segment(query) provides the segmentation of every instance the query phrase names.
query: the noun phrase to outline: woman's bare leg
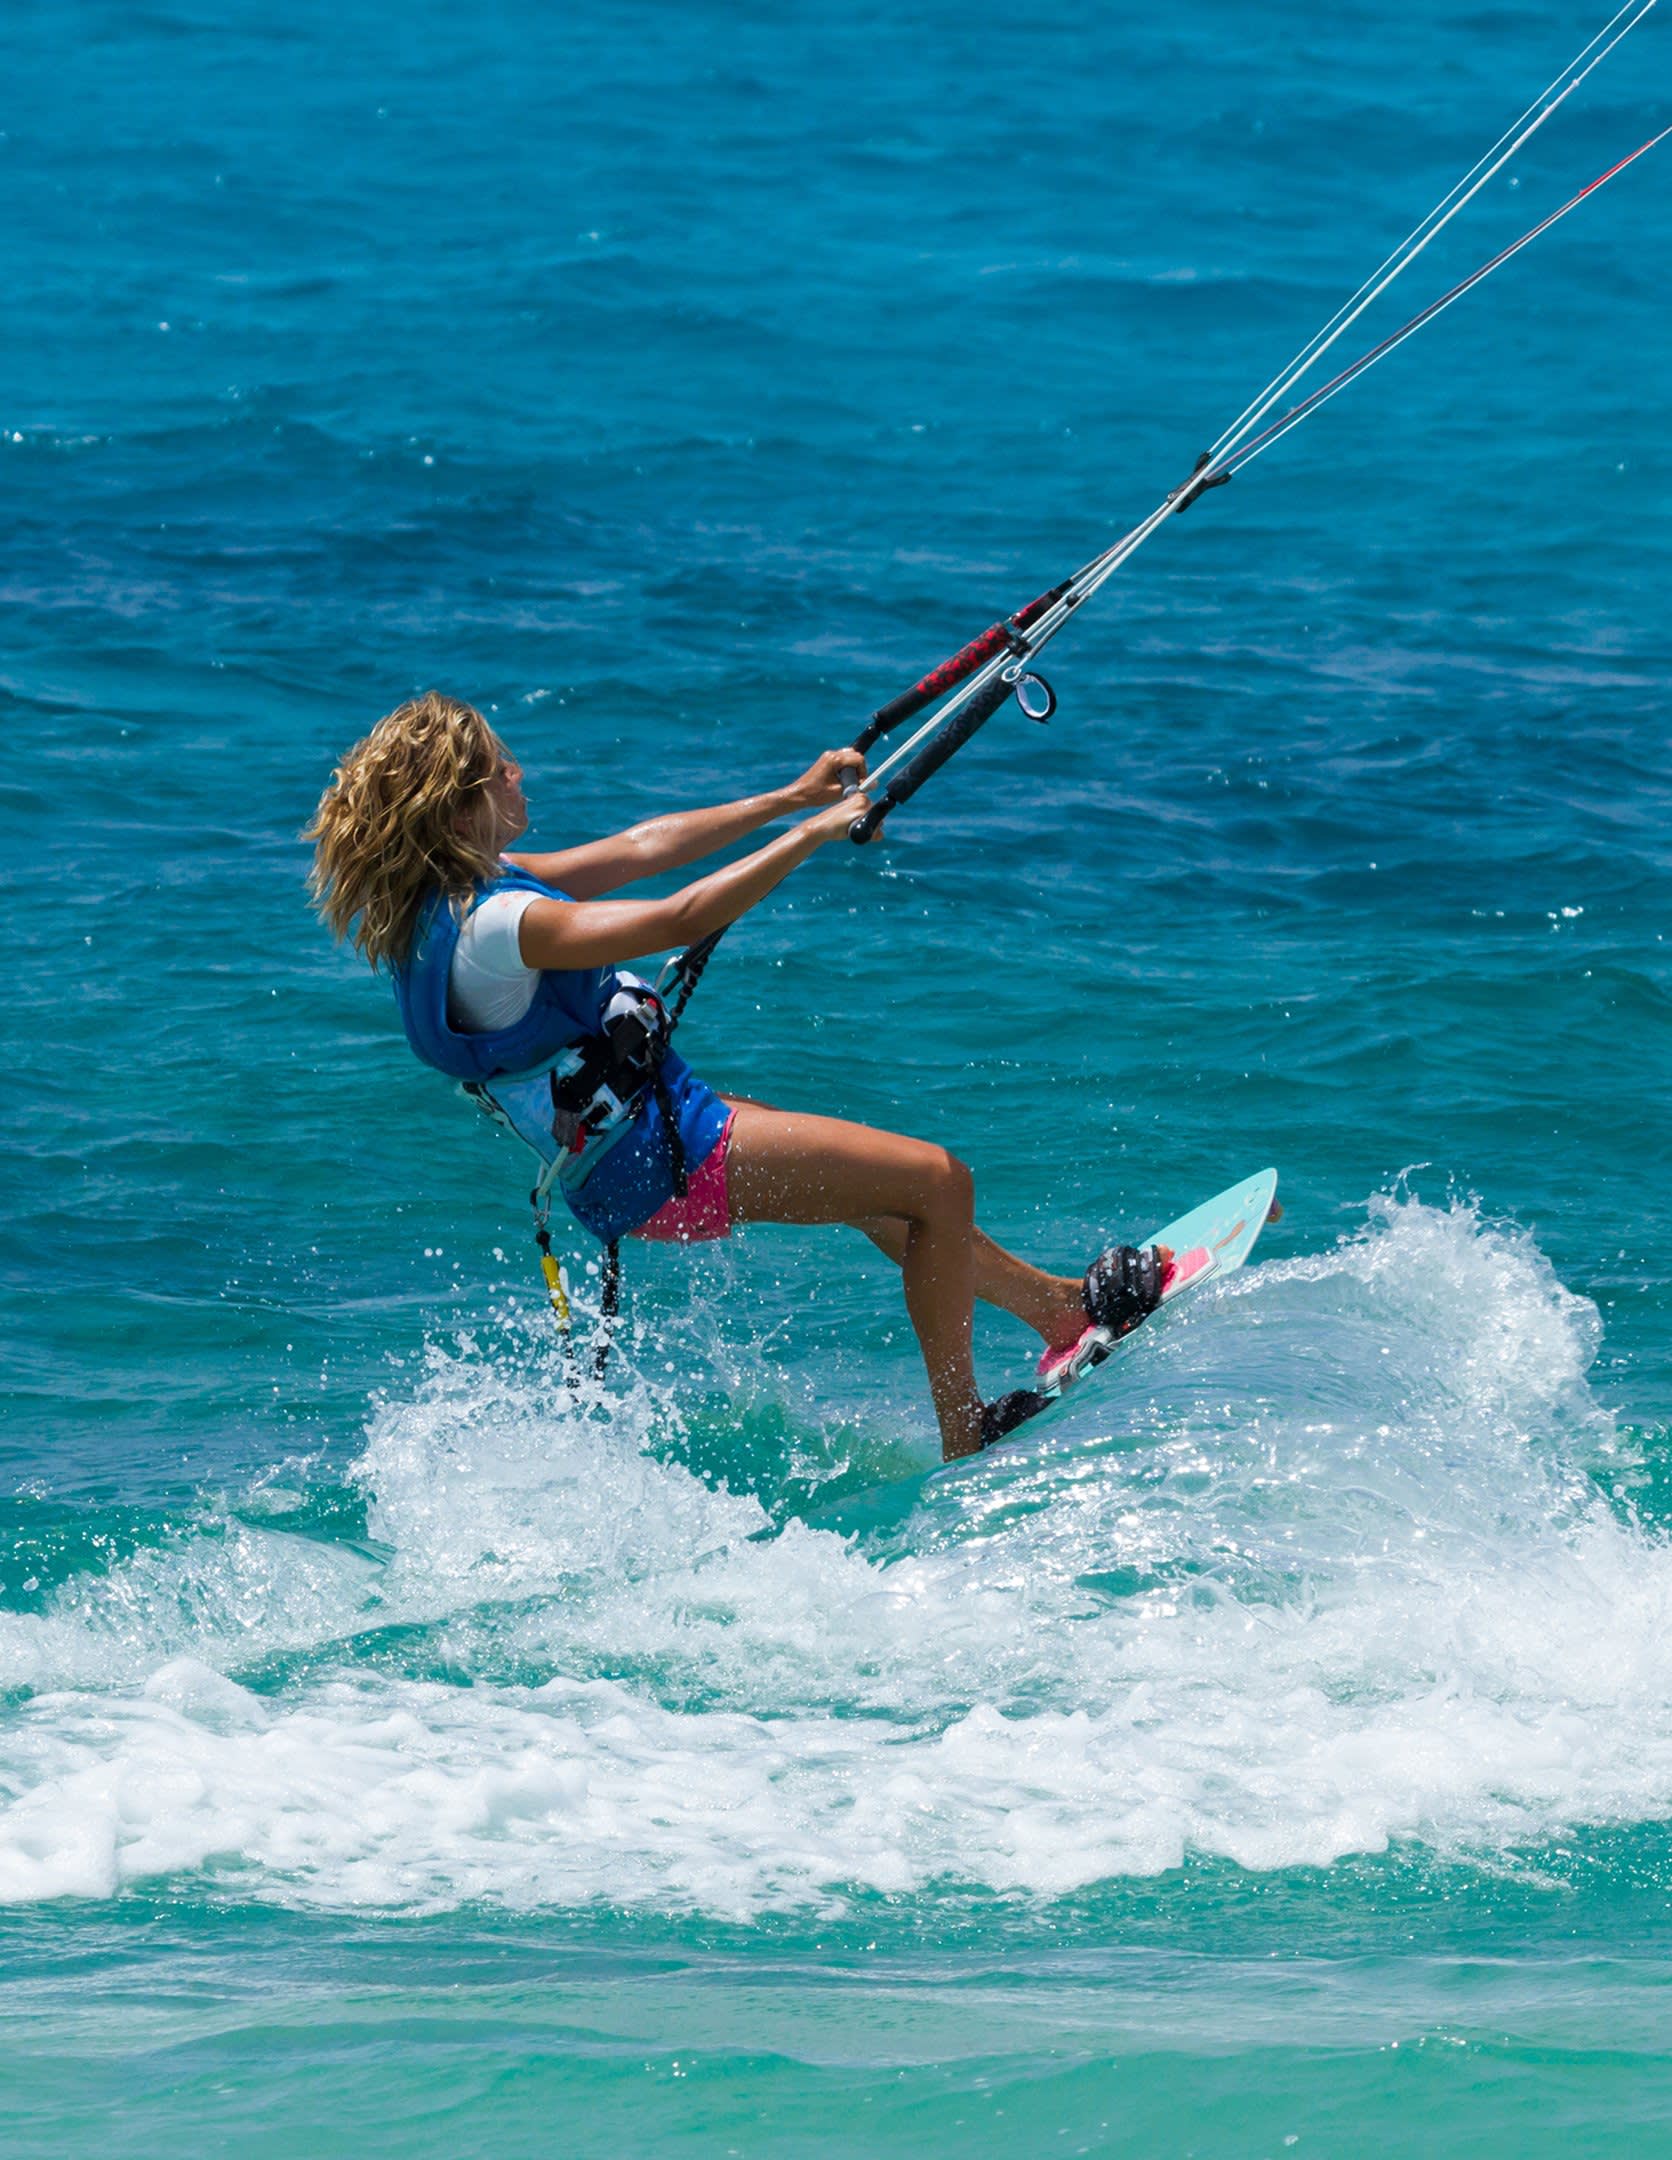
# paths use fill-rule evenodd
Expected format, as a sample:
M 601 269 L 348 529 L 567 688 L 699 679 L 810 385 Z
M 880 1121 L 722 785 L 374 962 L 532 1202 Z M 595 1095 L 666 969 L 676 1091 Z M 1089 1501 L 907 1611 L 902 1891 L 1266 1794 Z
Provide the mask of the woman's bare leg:
M 1013 1315 L 1035 1330 L 1053 1350 L 1074 1342 L 1088 1325 L 1080 1278 L 1052 1275 L 1031 1265 L 998 1244 L 977 1226 L 972 1235 L 976 1297 Z M 897 1218 L 876 1217 L 853 1224 L 897 1265 L 903 1260 L 907 1225 Z
M 727 1161 L 728 1190 L 733 1221 L 869 1224 L 880 1216 L 904 1226 L 899 1258 L 907 1308 L 924 1360 L 946 1460 L 980 1448 L 981 1406 L 973 1368 L 972 1317 L 976 1283 L 972 1179 L 967 1167 L 941 1147 L 835 1119 L 773 1110 L 738 1100 Z
M 1053 1350 L 1075 1341 L 1087 1325 L 1080 1278 L 1052 1275 L 1023 1261 L 975 1226 L 972 1231 L 975 1297 L 1013 1315 L 1038 1332 Z M 880 1215 L 851 1222 L 897 1266 L 903 1263 L 910 1226 L 902 1216 Z M 734 1108 L 773 1110 L 777 1107 L 752 1098 L 729 1095 L 724 1099 Z

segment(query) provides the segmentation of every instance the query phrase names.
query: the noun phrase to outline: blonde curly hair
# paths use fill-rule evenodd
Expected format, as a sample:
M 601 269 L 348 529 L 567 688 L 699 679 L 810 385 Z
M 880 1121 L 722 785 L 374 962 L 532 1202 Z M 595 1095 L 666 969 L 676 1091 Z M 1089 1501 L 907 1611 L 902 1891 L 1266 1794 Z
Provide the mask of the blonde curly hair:
M 313 903 L 336 938 L 349 937 L 374 969 L 402 964 L 408 958 L 421 909 L 432 890 L 461 898 L 498 869 L 492 808 L 485 791 L 504 763 L 505 749 L 478 710 L 466 703 L 431 690 L 396 707 L 345 755 L 303 836 L 316 844 L 308 884 Z

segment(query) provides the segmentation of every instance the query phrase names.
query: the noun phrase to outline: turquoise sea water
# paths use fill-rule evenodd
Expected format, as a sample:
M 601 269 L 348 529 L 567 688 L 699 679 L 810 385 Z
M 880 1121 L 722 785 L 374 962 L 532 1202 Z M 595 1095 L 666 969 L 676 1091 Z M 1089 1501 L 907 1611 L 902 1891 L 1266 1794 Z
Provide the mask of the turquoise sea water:
M 933 1459 L 925 1390 L 888 1271 L 857 1239 L 757 1228 L 723 1252 L 634 1254 L 629 1352 L 607 1393 L 566 1406 L 535 1291 L 517 1155 L 406 1058 L 388 1000 L 307 918 L 298 833 L 338 751 L 412 687 L 440 683 L 487 705 L 525 762 L 545 843 L 788 777 L 928 664 L 1129 526 L 1601 21 L 1578 7 L 1179 7 L 1044 18 L 956 8 L 219 6 L 30 5 L 9 26 L 4 717 L 10 1029 L 3 1093 L 7 1409 L 0 1549 L 0 2094 L 7 2154 L 1451 2154 L 1644 2153 L 1672 2118 L 1672 1351 L 1668 726 L 1667 166 L 1648 161 L 1145 552 L 1052 650 L 1058 720 L 998 719 L 871 851 L 830 848 L 731 939 L 690 1014 L 686 1050 L 717 1084 L 941 1137 L 969 1158 L 994 1232 L 1064 1268 L 1274 1160 L 1290 1210 L 1250 1268 L 1131 1351 L 1042 1470 L 939 1483 L 904 1522 L 847 1542 L 811 1518 Z M 1669 27 L 1652 18 L 1399 288 L 1416 306 L 1668 120 Z M 990 1386 L 1017 1378 L 1027 1346 L 995 1320 L 980 1341 Z

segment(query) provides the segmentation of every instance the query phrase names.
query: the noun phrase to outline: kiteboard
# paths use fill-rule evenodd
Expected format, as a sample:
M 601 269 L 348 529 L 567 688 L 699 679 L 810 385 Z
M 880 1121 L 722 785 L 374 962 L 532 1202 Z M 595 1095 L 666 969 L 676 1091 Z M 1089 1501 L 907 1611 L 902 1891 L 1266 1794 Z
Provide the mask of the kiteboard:
M 959 1486 L 978 1494 L 996 1478 L 1004 1488 L 1027 1476 L 1030 1458 L 1050 1455 L 1054 1444 L 1049 1430 L 1076 1404 L 1097 1398 L 1097 1374 L 1161 1328 L 1195 1295 L 1243 1267 L 1274 1207 L 1278 1173 L 1268 1168 L 1237 1183 L 1139 1242 L 1165 1246 L 1174 1254 L 1174 1266 L 1160 1306 L 1136 1329 L 1117 1339 L 1098 1329 L 1047 1385 L 1035 1378 L 1031 1384 L 1046 1398 L 1039 1410 L 986 1449 L 896 1482 L 853 1489 L 811 1510 L 805 1519 L 814 1527 L 862 1537 L 883 1550 L 921 1501 L 939 1495 L 950 1500 Z
M 1182 1303 L 1205 1286 L 1244 1265 L 1273 1209 L 1278 1173 L 1270 1167 L 1238 1183 L 1137 1242 L 1144 1246 L 1160 1245 L 1174 1255 L 1158 1308 L 1137 1328 L 1118 1338 L 1103 1328 L 1088 1329 L 1070 1357 L 1057 1366 L 1048 1379 L 1035 1378 L 1029 1385 L 1041 1396 L 1041 1407 L 981 1453 L 987 1458 L 1024 1436 L 1033 1437 L 1114 1353 L 1155 1328 Z M 942 1467 L 950 1472 L 978 1457 L 964 1457 Z

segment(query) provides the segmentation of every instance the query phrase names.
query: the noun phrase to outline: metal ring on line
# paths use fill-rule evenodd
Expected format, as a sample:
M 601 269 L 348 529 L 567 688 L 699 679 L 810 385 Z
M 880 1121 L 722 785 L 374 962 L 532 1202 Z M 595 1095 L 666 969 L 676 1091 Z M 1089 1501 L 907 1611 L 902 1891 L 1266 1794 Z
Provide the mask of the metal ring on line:
M 1031 672 L 1024 672 L 1015 680 L 1014 691 L 1018 705 L 1027 717 L 1042 724 L 1049 721 L 1057 709 L 1057 697 L 1050 684 L 1043 678 Z

